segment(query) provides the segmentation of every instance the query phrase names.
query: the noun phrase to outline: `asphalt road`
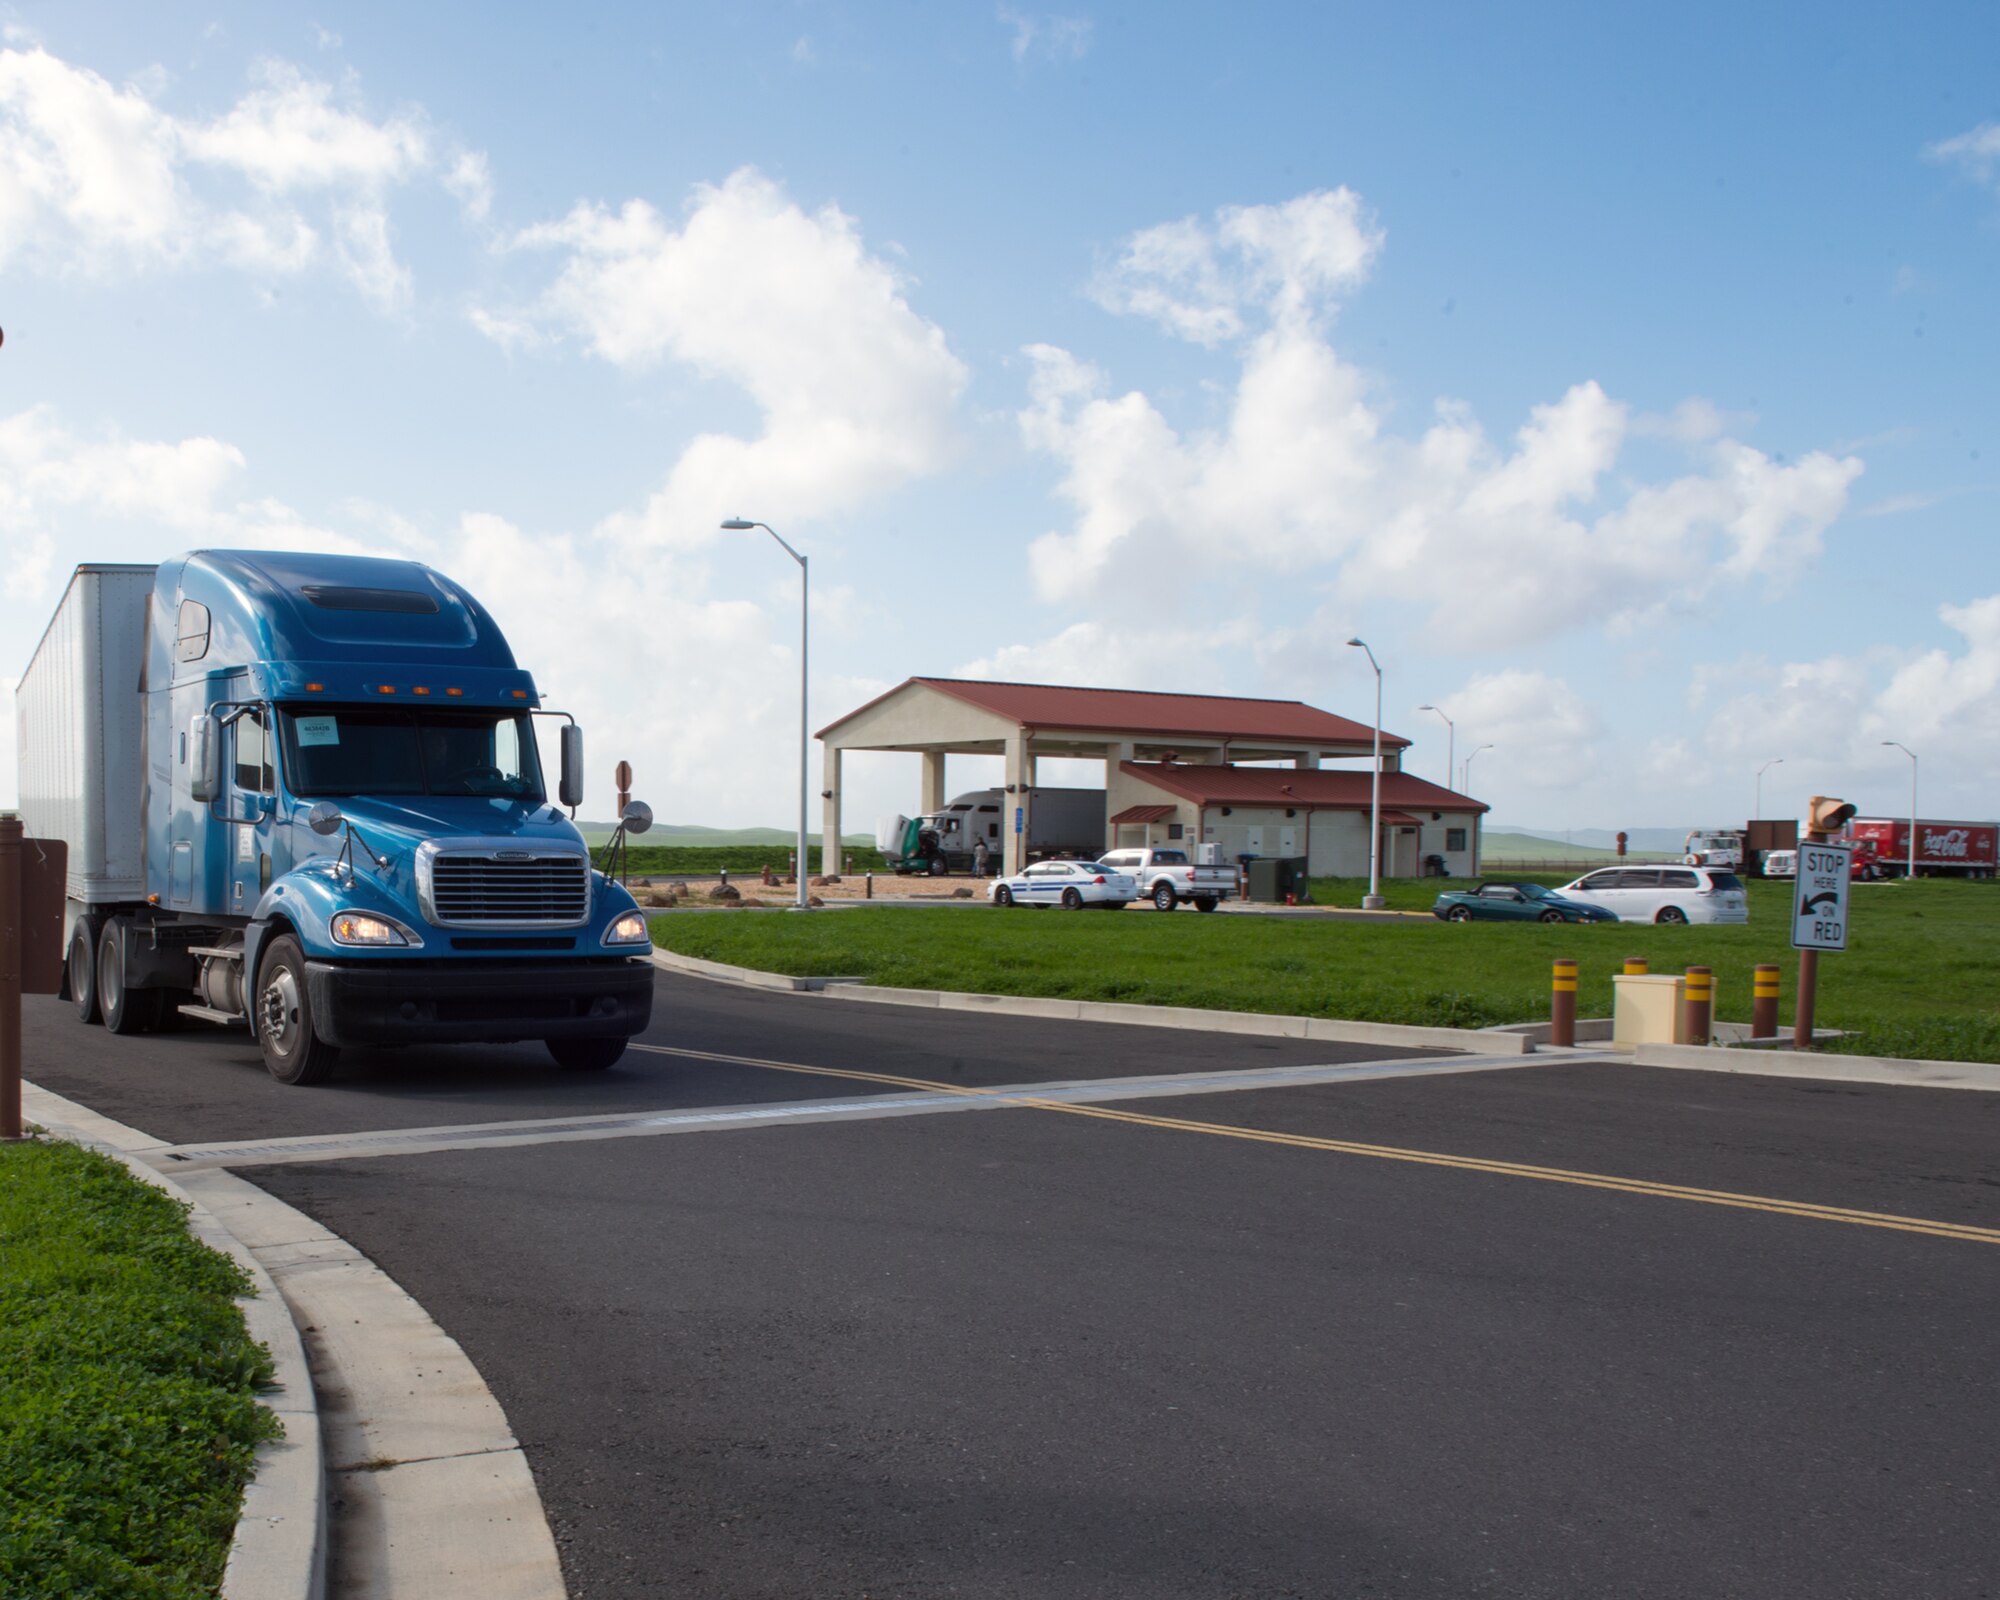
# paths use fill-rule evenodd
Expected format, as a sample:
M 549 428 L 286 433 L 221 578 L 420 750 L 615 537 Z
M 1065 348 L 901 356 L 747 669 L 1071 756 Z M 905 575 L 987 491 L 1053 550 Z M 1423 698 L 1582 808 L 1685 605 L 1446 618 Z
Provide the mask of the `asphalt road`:
M 1985 1596 L 2000 1590 L 2000 1252 L 1995 1243 L 1797 1211 L 1807 1205 L 2000 1229 L 2000 1097 L 1529 1062 L 1511 1070 L 324 1162 L 245 1170 L 373 1255 L 463 1344 L 503 1403 L 535 1469 L 575 1596 L 1811 1596 Z M 163 1137 L 188 1141 L 891 1093 L 880 1083 L 641 1053 L 601 1082 L 545 1071 L 531 1051 L 403 1052 L 360 1063 L 325 1090 L 284 1090 L 206 1033 L 120 1041 L 30 1002 L 30 1065 L 35 1080 Z M 1341 1047 L 894 1010 L 662 979 L 659 1043 L 966 1087 L 1334 1062 Z

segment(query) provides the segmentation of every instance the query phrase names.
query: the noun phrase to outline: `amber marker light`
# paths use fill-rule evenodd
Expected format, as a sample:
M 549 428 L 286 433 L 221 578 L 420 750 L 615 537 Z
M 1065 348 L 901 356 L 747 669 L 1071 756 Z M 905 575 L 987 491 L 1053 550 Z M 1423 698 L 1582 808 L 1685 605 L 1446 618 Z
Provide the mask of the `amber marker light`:
M 464 692 L 461 688 L 453 687 L 448 687 L 445 692 L 448 697 L 462 697 Z
M 516 689 L 511 692 L 514 699 L 524 700 L 529 696 L 526 690 Z
M 396 688 L 392 685 L 384 684 L 377 686 L 377 692 L 384 695 L 392 695 L 396 693 Z
M 324 692 L 324 685 L 316 682 L 307 682 L 303 687 L 305 692 L 314 693 Z
M 428 696 L 431 692 L 429 688 L 425 686 L 413 686 L 411 691 L 413 695 L 420 696 Z

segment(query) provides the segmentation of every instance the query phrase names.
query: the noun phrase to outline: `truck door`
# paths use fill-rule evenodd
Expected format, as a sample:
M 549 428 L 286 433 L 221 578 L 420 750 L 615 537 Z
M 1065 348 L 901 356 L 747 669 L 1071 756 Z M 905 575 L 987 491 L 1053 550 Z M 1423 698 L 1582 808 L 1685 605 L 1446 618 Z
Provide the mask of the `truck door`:
M 232 725 L 232 755 L 226 813 L 230 828 L 229 900 L 227 914 L 249 916 L 271 880 L 276 789 L 272 748 L 273 731 L 268 710 L 260 707 L 237 718 Z

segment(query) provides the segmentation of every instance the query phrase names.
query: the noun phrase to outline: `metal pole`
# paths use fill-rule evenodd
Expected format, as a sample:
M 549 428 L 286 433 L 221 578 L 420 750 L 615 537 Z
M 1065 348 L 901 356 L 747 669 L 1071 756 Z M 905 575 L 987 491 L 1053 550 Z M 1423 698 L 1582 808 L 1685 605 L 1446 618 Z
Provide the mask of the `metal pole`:
M 1764 772 L 1769 766 L 1783 763 L 1783 758 L 1772 758 L 1757 769 L 1755 784 L 1753 790 L 1753 819 L 1761 819 L 1761 780 Z
M 17 816 L 0 817 L 0 1141 L 18 1141 L 23 1135 L 22 1114 L 21 997 L 25 938 L 21 861 L 23 826 Z
M 1370 814 L 1371 830 L 1369 861 L 1369 889 L 1362 906 L 1367 909 L 1380 909 L 1385 903 L 1379 891 L 1380 831 L 1382 671 L 1370 648 L 1357 636 L 1348 641 L 1350 646 L 1363 648 L 1377 677 L 1373 739 L 1373 765 Z
M 1882 741 L 1883 745 L 1901 750 L 1912 761 L 1912 775 L 1909 834 L 1907 843 L 1906 866 L 1906 877 L 1914 879 L 1916 875 L 1916 857 L 1918 814 L 1918 759 L 1916 754 L 1898 741 Z
M 808 698 L 809 664 L 808 646 L 809 602 L 808 588 L 809 570 L 807 558 L 801 554 L 798 558 L 801 571 L 801 660 L 799 782 L 799 808 L 796 879 L 797 890 L 796 905 L 798 909 L 807 909 L 809 905 L 807 851 L 808 799 Z
M 1431 711 L 1447 723 L 1448 737 L 1447 789 L 1451 786 L 1457 776 L 1455 760 L 1455 722 L 1437 706 L 1426 704 L 1418 709 Z
M 1793 1048 L 1803 1050 L 1813 1047 L 1814 1019 L 1819 951 L 1815 949 L 1802 949 L 1800 953 L 1798 985 L 1793 1032 Z M 1807 830 L 1806 844 L 1827 843 L 1831 836 L 1824 831 Z M 1805 862 L 1802 852 L 1797 863 L 1803 873 Z

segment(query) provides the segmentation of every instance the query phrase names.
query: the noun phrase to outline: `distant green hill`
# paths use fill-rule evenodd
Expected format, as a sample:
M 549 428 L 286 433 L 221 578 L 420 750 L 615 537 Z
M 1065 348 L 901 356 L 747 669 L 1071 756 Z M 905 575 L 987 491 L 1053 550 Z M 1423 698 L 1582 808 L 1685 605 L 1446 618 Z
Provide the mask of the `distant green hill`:
M 790 846 L 796 843 L 795 831 L 770 828 L 716 829 L 699 825 L 680 825 L 656 822 L 638 842 L 656 845 L 709 849 L 739 846 Z M 579 820 L 577 824 L 589 844 L 597 845 L 609 840 L 616 824 L 606 821 Z M 873 835 L 850 834 L 843 836 L 843 845 L 853 848 L 873 848 Z M 821 840 L 816 826 L 809 835 L 809 848 L 817 849 Z
M 1616 850 L 1518 832 L 1486 831 L 1481 834 L 1481 855 L 1483 861 L 1495 864 L 1512 860 L 1578 860 L 1617 859 Z M 1631 850 L 1627 859 L 1660 860 L 1662 852 Z

